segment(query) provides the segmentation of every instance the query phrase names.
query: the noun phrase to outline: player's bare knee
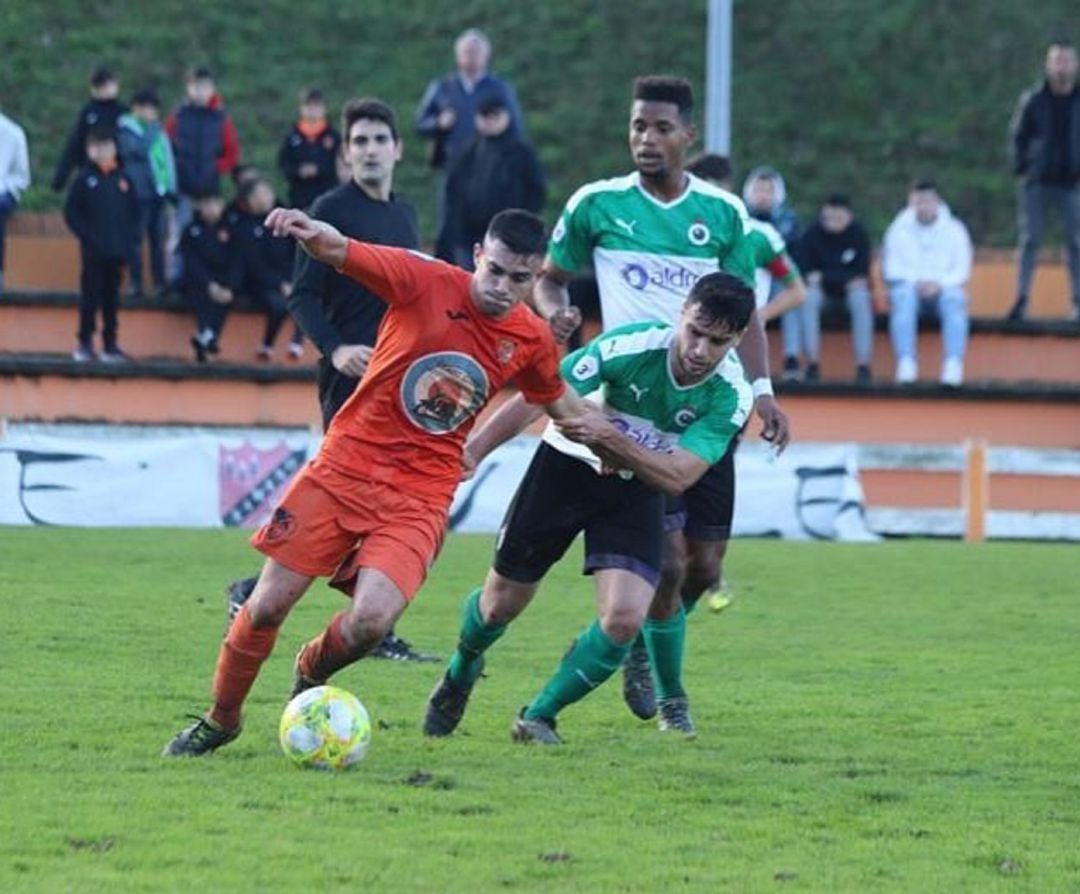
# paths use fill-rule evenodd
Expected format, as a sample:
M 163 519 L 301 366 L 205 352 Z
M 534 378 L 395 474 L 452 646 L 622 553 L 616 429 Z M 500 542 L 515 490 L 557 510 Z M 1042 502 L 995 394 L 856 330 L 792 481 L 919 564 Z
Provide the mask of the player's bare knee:
M 247 613 L 252 626 L 256 629 L 281 626 L 286 618 L 291 604 L 275 599 L 273 594 L 260 593 L 257 589 L 246 605 Z
M 493 571 L 488 576 L 479 603 L 480 615 L 486 625 L 505 624 L 515 619 L 529 603 L 537 588 L 537 584 L 526 584 L 512 581 Z
M 600 618 L 600 625 L 605 634 L 613 641 L 620 644 L 627 643 L 636 637 L 645 620 L 645 606 L 633 605 L 614 605 L 607 609 Z

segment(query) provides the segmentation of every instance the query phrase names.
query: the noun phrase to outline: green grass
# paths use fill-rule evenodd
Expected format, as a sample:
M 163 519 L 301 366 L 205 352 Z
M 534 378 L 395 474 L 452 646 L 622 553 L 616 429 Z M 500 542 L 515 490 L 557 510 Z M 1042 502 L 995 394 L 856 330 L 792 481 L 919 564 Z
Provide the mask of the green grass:
M 253 693 L 242 739 L 211 759 L 168 763 L 156 755 L 190 710 L 203 708 L 223 620 L 221 584 L 255 563 L 239 532 L 0 529 L 0 671 L 4 705 L 0 753 L 0 890 L 577 891 L 1080 891 L 1080 778 L 1078 668 L 1080 551 L 1047 545 L 890 543 L 874 546 L 737 542 L 729 564 L 741 596 L 723 615 L 692 616 L 688 679 L 701 736 L 695 743 L 672 739 L 629 717 L 612 683 L 562 717 L 567 746 L 549 750 L 513 746 L 506 731 L 515 710 L 535 692 L 592 611 L 591 590 L 570 559 L 553 574 L 537 602 L 495 649 L 459 736 L 426 742 L 417 727 L 438 667 L 363 662 L 336 681 L 360 695 L 378 724 L 369 757 L 353 772 L 337 776 L 297 771 L 277 751 L 276 724 L 297 644 L 317 631 L 340 600 L 320 585 L 299 605 Z M 452 536 L 429 584 L 400 628 L 420 645 L 447 653 L 453 645 L 461 596 L 487 567 L 490 539 Z

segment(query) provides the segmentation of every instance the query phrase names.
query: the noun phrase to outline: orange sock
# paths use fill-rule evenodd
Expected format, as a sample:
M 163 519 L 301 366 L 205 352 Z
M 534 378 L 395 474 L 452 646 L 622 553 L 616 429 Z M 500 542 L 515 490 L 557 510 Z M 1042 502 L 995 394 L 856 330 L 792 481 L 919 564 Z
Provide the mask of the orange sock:
M 354 648 L 346 639 L 342 631 L 347 611 L 342 611 L 335 615 L 321 634 L 305 646 L 300 656 L 299 667 L 300 673 L 306 678 L 313 681 L 325 681 L 335 672 L 359 657 Z
M 279 627 L 254 628 L 246 604 L 236 616 L 220 649 L 213 684 L 214 705 L 210 713 L 210 720 L 227 729 L 235 729 L 240 723 L 242 706 L 257 676 L 262 664 L 272 651 L 278 633 Z

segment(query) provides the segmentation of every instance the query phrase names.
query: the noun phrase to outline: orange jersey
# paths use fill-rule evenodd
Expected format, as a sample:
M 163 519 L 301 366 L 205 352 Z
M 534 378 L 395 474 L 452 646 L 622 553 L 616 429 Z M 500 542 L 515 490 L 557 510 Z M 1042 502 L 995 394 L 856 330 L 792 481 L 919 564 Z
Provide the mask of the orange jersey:
M 359 386 L 335 416 L 314 465 L 325 464 L 349 476 L 395 485 L 434 502 L 449 502 L 460 479 L 460 461 L 464 442 L 479 412 L 499 389 L 513 380 L 528 401 L 543 404 L 559 399 L 565 388 L 559 376 L 559 353 L 547 324 L 526 307 L 518 305 L 499 319 L 478 311 L 470 294 L 471 274 L 450 265 L 404 249 L 375 246 L 350 240 L 345 264 L 340 272 L 358 281 L 390 305 L 380 327 L 372 360 Z

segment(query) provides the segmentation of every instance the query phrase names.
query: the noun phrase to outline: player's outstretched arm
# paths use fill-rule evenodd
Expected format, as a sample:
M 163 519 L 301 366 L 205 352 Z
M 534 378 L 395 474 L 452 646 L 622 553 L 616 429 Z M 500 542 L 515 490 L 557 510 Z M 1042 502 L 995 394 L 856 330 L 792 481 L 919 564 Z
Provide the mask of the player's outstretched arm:
M 312 218 L 299 209 L 278 208 L 271 211 L 264 222 L 265 226 L 276 236 L 282 236 L 296 239 L 306 253 L 316 260 L 339 270 L 346 262 L 348 239 L 339 231 L 330 224 Z
M 532 302 L 536 310 L 549 324 L 556 339 L 564 342 L 581 324 L 580 310 L 570 304 L 567 285 L 574 275 L 557 266 L 549 256 L 545 259 L 541 274 L 537 281 L 532 294 Z
M 755 310 L 751 315 L 750 321 L 736 351 L 754 388 L 754 410 L 763 423 L 761 437 L 776 447 L 778 453 L 787 447 L 791 436 L 789 419 L 772 395 L 768 361 L 768 346 L 760 314 Z M 758 393 L 758 382 L 764 383 L 768 390 Z
M 543 408 L 527 403 L 519 392 L 500 407 L 481 425 L 472 432 L 465 446 L 467 468 L 474 468 L 490 453 L 502 444 L 525 429 L 543 415 Z
M 625 435 L 598 411 L 556 421 L 559 431 L 569 439 L 588 446 L 608 467 L 629 469 L 650 486 L 667 494 L 677 496 L 693 485 L 708 470 L 708 463 L 693 453 L 677 447 L 670 453 L 660 453 L 643 447 Z
M 760 310 L 761 318 L 763 324 L 780 317 L 784 314 L 804 303 L 806 298 L 806 287 L 802 277 L 797 275 Z

